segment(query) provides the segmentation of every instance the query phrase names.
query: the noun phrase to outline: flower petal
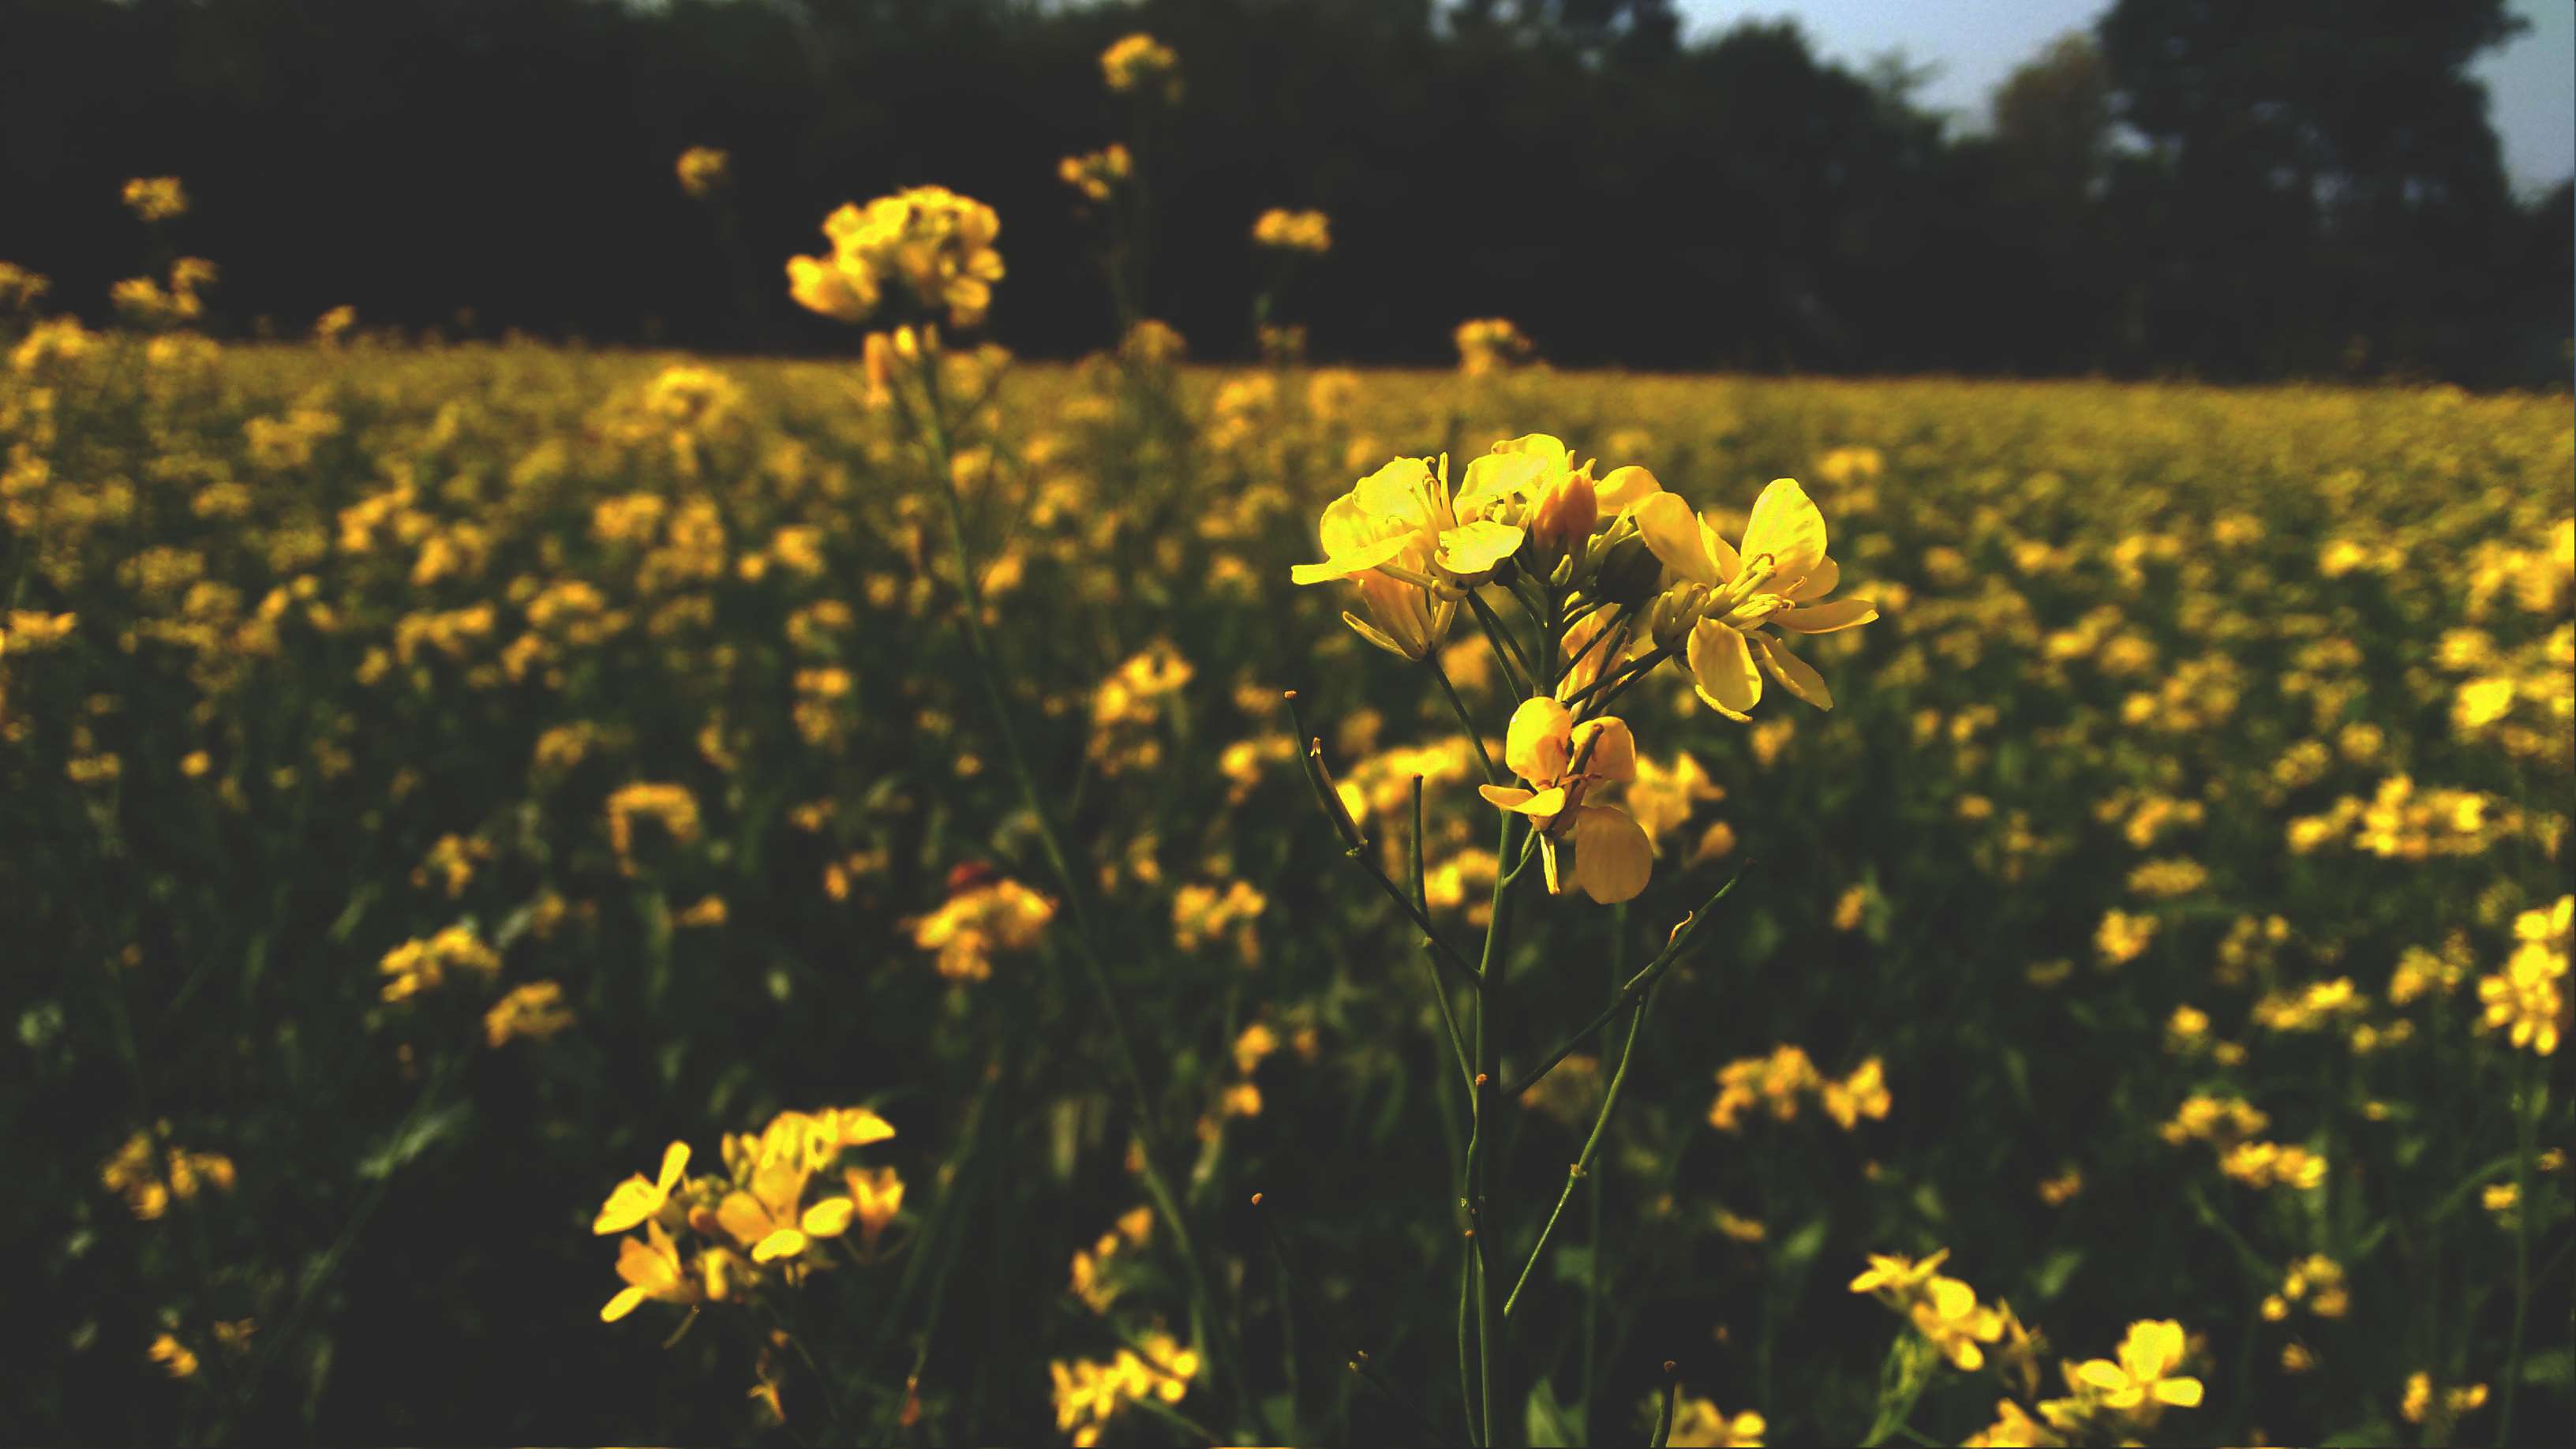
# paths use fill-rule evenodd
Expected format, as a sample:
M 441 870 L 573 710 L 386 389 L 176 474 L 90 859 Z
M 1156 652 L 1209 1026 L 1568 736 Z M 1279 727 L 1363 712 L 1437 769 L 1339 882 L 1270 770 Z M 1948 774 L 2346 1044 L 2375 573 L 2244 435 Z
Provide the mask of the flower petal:
M 1756 647 L 1762 668 L 1793 695 L 1820 709 L 1832 710 L 1834 701 L 1829 688 L 1815 671 L 1770 635 L 1757 634 L 1749 636 Z
M 1525 700 L 1513 713 L 1507 729 L 1505 752 L 1507 765 L 1519 776 L 1542 786 L 1554 783 L 1563 777 L 1569 762 L 1571 747 L 1571 713 L 1565 705 L 1553 698 L 1535 697 Z
M 603 1323 L 614 1322 L 630 1314 L 649 1297 L 642 1289 L 630 1286 L 621 1290 L 600 1309 L 600 1319 Z
M 1534 796 L 1535 792 L 1521 788 L 1486 784 L 1478 786 L 1479 794 L 1490 803 L 1502 809 L 1514 810 Z
M 1776 479 L 1761 493 L 1747 521 L 1741 552 L 1748 559 L 1765 554 L 1772 556 L 1775 582 L 1784 589 L 1800 581 L 1819 566 L 1826 553 L 1826 529 L 1821 515 L 1796 480 Z
M 1649 497 L 1662 491 L 1660 483 L 1648 469 L 1638 465 L 1626 465 L 1613 470 L 1596 484 L 1596 497 L 1600 511 L 1605 516 L 1614 516 L 1635 507 Z
M 800 1255 L 810 1243 L 807 1234 L 795 1228 L 780 1228 L 760 1240 L 752 1249 L 751 1256 L 755 1262 L 764 1263 Z
M 1519 550 L 1525 536 L 1524 528 L 1489 519 L 1482 519 L 1444 530 L 1439 536 L 1435 558 L 1442 568 L 1463 578 L 1486 573 Z
M 1746 718 L 1761 696 L 1761 680 L 1744 635 L 1718 621 L 1703 619 L 1694 626 L 1688 640 L 1686 658 L 1700 697 L 1722 713 L 1738 720 Z
M 1638 503 L 1633 514 L 1641 536 L 1656 559 L 1687 581 L 1714 588 L 1721 582 L 1715 562 L 1703 541 L 1700 519 L 1678 495 L 1658 491 Z
M 1342 553 L 1333 554 L 1321 563 L 1294 565 L 1291 572 L 1292 582 L 1302 585 L 1337 580 L 1393 562 L 1414 540 L 1410 533 L 1399 533 Z
M 851 1198 L 837 1196 L 824 1199 L 805 1209 L 800 1220 L 801 1231 L 809 1237 L 824 1238 L 839 1236 L 846 1231 L 855 1214 L 855 1205 Z
M 676 1140 L 667 1145 L 658 1176 L 657 1187 L 659 1195 L 666 1197 L 677 1183 L 684 1172 L 692 1152 L 686 1142 Z
M 1789 609 L 1773 615 L 1769 621 L 1791 631 L 1809 634 L 1829 633 L 1869 623 L 1878 618 L 1874 603 L 1861 599 L 1842 599 L 1805 607 Z
M 1587 777 L 1607 783 L 1623 783 L 1636 778 L 1637 769 L 1633 735 L 1623 719 L 1606 716 L 1588 721 L 1574 730 L 1571 743 L 1572 756 L 1586 760 L 1582 772 Z M 1586 742 L 1590 742 L 1590 754 L 1585 756 Z
M 2158 1401 L 2172 1406 L 2188 1408 L 2198 1406 L 2203 1400 L 2203 1386 L 2197 1378 L 2184 1377 L 2161 1380 L 2155 1385 L 2154 1396 Z
M 1443 491 L 1424 458 L 1395 458 L 1355 484 L 1350 495 L 1359 508 L 1381 520 L 1402 520 L 1420 526 L 1437 526 L 1449 520 L 1433 518 L 1430 503 Z
M 1598 904 L 1613 904 L 1633 898 L 1645 888 L 1652 871 L 1652 847 L 1641 827 L 1626 813 L 1610 806 L 1580 806 L 1574 827 L 1575 875 L 1584 892 Z
M 1784 596 L 1795 602 L 1807 602 L 1822 598 L 1839 583 L 1839 564 L 1829 556 L 1820 560 L 1806 576 L 1784 591 Z

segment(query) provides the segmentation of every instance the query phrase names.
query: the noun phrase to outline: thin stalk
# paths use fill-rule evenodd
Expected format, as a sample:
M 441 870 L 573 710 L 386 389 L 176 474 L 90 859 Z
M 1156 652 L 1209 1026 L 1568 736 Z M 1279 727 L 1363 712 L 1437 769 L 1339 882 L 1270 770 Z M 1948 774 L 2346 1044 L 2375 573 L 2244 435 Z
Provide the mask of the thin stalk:
M 1461 1239 L 1462 1246 L 1459 1293 L 1456 1320 L 1462 1411 L 1466 1421 L 1470 1445 L 1483 1443 L 1478 1421 L 1474 1371 L 1470 1350 L 1471 1339 L 1470 1307 L 1474 1274 L 1474 1253 L 1472 1235 Z
M 1427 919 L 1428 912 L 1424 847 L 1424 778 L 1417 774 L 1411 781 L 1412 829 L 1410 856 L 1413 905 L 1417 913 Z M 1427 958 L 1425 963 L 1433 996 L 1439 1007 L 1446 1034 L 1462 1084 L 1471 1097 L 1474 1091 L 1473 1073 L 1447 990 L 1435 966 Z
M 1584 1040 L 1609 1022 L 1623 1007 L 1652 987 L 1655 981 L 1678 960 L 1711 910 L 1734 889 L 1756 862 L 1749 858 L 1732 877 L 1676 928 L 1662 953 L 1623 985 L 1607 1007 L 1584 1026 L 1570 1035 L 1541 1063 L 1504 1091 L 1505 1098 L 1517 1097 L 1538 1082 Z
M 1345 853 L 1405 912 L 1422 933 L 1424 944 L 1437 960 L 1459 974 L 1474 989 L 1482 991 L 1481 974 L 1439 935 L 1427 912 L 1427 905 L 1408 893 L 1385 874 L 1369 850 L 1369 842 L 1349 820 L 1320 765 L 1320 738 L 1310 735 L 1294 690 L 1285 694 L 1301 739 L 1307 743 L 1301 762 L 1319 804 L 1346 846 Z
M 1511 637 L 1508 630 L 1475 590 L 1468 590 L 1466 597 L 1481 626 L 1496 657 L 1517 697 L 1525 698 L 1534 693 L 1530 681 L 1534 675 L 1517 641 Z
M 1655 1430 L 1650 1441 L 1651 1449 L 1667 1449 L 1674 1424 L 1678 1384 L 1674 1373 L 1676 1365 L 1668 1359 L 1663 1366 L 1666 1380 L 1660 1402 Z
M 1595 1405 L 1597 1353 L 1601 1302 L 1606 1274 L 1602 1262 L 1602 1180 L 1595 1175 L 1589 1178 L 1588 1203 L 1588 1264 L 1582 1332 L 1582 1375 L 1580 1383 L 1585 1435 L 1588 1439 Z M 1623 901 L 1612 908 L 1608 982 L 1614 999 L 1624 968 L 1629 911 Z
M 1466 737 L 1470 741 L 1488 784 L 1500 784 L 1503 778 L 1497 771 L 1471 715 L 1435 654 L 1426 654 L 1425 662 L 1434 678 L 1438 681 Z
M 2518 1390 L 2523 1374 L 2526 1322 L 2533 1281 L 2529 1267 L 2536 1206 L 2532 1196 L 2537 1117 L 2534 1084 L 2535 1056 L 2518 1052 L 2519 1087 L 2514 1102 L 2517 1117 L 2515 1279 L 2514 1307 L 2496 1445 L 2510 1445 Z
M 1213 1303 L 1182 1213 L 1153 1155 L 1150 1099 L 1129 1032 L 1096 948 L 1081 884 L 1061 844 L 1011 720 L 1010 706 L 1000 683 L 998 663 L 983 625 L 983 597 L 977 570 L 967 539 L 962 505 L 954 477 L 952 447 L 941 400 L 938 354 L 928 351 L 917 369 L 924 385 L 926 420 L 963 600 L 968 639 L 998 735 L 1049 864 L 1056 876 L 1074 928 L 1076 955 L 1110 1025 L 1135 1121 L 1133 1136 L 1149 1196 L 1170 1226 L 1190 1283 L 1194 1326 L 1201 1343 Z
M 1587 718 L 1605 711 L 1611 699 L 1651 671 L 1658 664 L 1680 652 L 1682 646 L 1677 643 L 1659 647 L 1616 675 L 1608 675 L 1570 696 L 1564 702 L 1571 706 L 1580 704 L 1606 689 L 1609 697 L 1603 699 L 1599 705 L 1584 713 Z
M 1627 1037 L 1600 1111 L 1576 1162 L 1572 1165 L 1561 1193 L 1502 1311 L 1507 1319 L 1512 1313 L 1519 1298 L 1574 1190 L 1575 1183 L 1586 1178 L 1618 1101 L 1640 1032 L 1653 1000 L 1651 985 L 1632 1013 Z

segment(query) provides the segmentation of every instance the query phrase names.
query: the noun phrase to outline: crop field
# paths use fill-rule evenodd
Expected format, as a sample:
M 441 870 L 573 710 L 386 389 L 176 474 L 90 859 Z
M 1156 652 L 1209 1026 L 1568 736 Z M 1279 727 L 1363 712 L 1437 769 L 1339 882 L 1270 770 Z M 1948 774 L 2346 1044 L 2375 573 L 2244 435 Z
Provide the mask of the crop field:
M 38 324 L 13 332 L 0 375 L 0 931 L 12 1044 L 13 1441 L 1278 1442 L 2489 1443 L 2570 1411 L 2566 841 L 2576 640 L 2566 396 L 2172 386 L 1184 368 L 1154 330 L 1082 366 L 1038 366 L 907 331 L 842 364 L 322 341 L 266 347 Z

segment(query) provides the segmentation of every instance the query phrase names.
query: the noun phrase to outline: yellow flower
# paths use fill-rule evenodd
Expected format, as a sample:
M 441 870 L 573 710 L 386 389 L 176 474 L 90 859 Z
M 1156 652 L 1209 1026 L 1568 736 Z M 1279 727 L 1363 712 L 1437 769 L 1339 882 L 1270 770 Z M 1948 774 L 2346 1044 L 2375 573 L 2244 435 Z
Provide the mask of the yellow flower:
M 893 1167 L 884 1166 L 871 1169 L 849 1168 L 844 1174 L 856 1220 L 860 1226 L 863 1251 L 872 1253 L 881 1234 L 899 1213 L 904 1195 L 904 1184 Z
M 1467 489 L 1453 499 L 1445 454 L 1435 470 L 1429 458 L 1396 458 L 1359 482 L 1324 510 L 1319 530 L 1326 561 L 1292 567 L 1292 581 L 1301 585 L 1342 579 L 1374 570 L 1406 570 L 1404 581 L 1425 588 L 1443 582 L 1462 587 L 1481 583 L 1522 545 L 1525 530 L 1486 515 L 1507 498 L 1503 488 L 1518 479 L 1471 464 Z
M 594 1221 L 593 1232 L 599 1236 L 624 1232 L 658 1215 L 684 1172 L 691 1154 L 686 1142 L 674 1141 L 667 1145 L 657 1180 L 648 1180 L 638 1173 L 614 1189 Z
M 628 1284 L 600 1309 L 601 1322 L 613 1322 L 626 1316 L 648 1299 L 676 1303 L 693 1302 L 701 1290 L 684 1274 L 676 1243 L 658 1221 L 646 1221 L 649 1241 L 628 1237 L 621 1241 L 616 1273 Z
M 198 1357 L 172 1335 L 166 1332 L 157 1336 L 147 1350 L 148 1359 L 163 1365 L 165 1372 L 174 1379 L 183 1379 L 193 1376 L 199 1369 Z
M 1635 820 L 1616 807 L 1585 803 L 1585 797 L 1595 785 L 1631 781 L 1636 775 L 1634 741 L 1625 722 L 1610 716 L 1573 724 L 1571 712 L 1554 698 L 1536 697 L 1522 702 L 1507 728 L 1505 755 L 1508 766 L 1536 789 L 1482 785 L 1478 790 L 1490 804 L 1528 817 L 1537 831 L 1550 893 L 1562 894 L 1579 887 L 1598 904 L 1629 900 L 1643 890 L 1652 870 L 1652 845 Z
M 682 188 L 690 197 L 702 199 L 724 187 L 729 182 L 729 154 L 722 149 L 694 146 L 682 151 L 675 164 L 675 172 Z
M 183 215 L 188 210 L 188 201 L 180 179 L 174 176 L 130 179 L 124 186 L 123 197 L 126 207 L 145 223 L 156 223 Z
M 1918 1263 L 1900 1255 L 1868 1254 L 1869 1268 L 1849 1283 L 1849 1291 L 1856 1293 L 1877 1293 L 1894 1301 L 1910 1297 L 1932 1278 L 1935 1271 L 1949 1254 L 1944 1248 Z
M 2198 1379 L 2174 1374 L 2185 1356 L 2185 1337 L 2179 1324 L 2172 1320 L 2133 1322 L 2118 1351 L 2118 1363 L 2097 1358 L 2077 1366 L 2076 1375 L 2083 1387 L 2100 1391 L 2104 1407 L 2150 1424 L 2163 1406 L 2196 1407 L 2203 1398 L 2203 1386 Z
M 1002 879 L 961 889 L 934 913 L 907 923 L 919 948 L 938 952 L 937 969 L 941 975 L 960 980 L 986 980 L 991 976 L 991 958 L 996 950 L 1024 950 L 1034 945 L 1055 911 L 1054 903 L 1017 881 Z
M 1647 546 L 1678 581 L 1655 611 L 1658 638 L 1668 640 L 1686 635 L 1685 663 L 1701 700 L 1725 716 L 1742 722 L 1761 697 L 1763 674 L 1815 707 L 1831 709 L 1832 694 L 1812 668 L 1792 654 L 1764 626 L 1811 634 L 1837 632 L 1876 619 L 1875 605 L 1857 598 L 1823 602 L 1839 580 L 1839 566 L 1826 554 L 1826 530 L 1820 513 L 1795 480 L 1777 479 L 1759 496 L 1746 524 L 1741 547 L 1731 547 L 1677 495 L 1658 490 L 1635 504 L 1631 513 Z
M 1106 201 L 1132 174 L 1132 157 L 1123 145 L 1114 143 L 1102 150 L 1063 158 L 1059 163 L 1059 178 L 1094 202 Z
M 990 303 L 992 285 L 1004 277 L 1004 263 L 993 247 L 1000 225 L 993 208 L 938 186 L 924 186 L 872 200 L 865 209 L 846 203 L 827 218 L 823 228 L 834 244 L 830 257 L 792 257 L 787 265 L 791 297 L 810 310 L 847 322 L 861 321 L 876 309 L 888 285 L 902 284 L 923 310 L 945 309 L 952 325 L 963 327 L 979 323 Z
M 1911 1305 L 1910 1316 L 1918 1331 L 1963 1372 L 1974 1372 L 1983 1366 L 1984 1355 L 1979 1343 L 1993 1343 L 2002 1336 L 2003 1320 L 1996 1310 L 1978 1303 L 1973 1289 L 1963 1281 L 1942 1275 L 1929 1279 Z
M 1460 369 L 1465 376 L 1482 376 L 1526 360 L 1533 350 L 1530 341 L 1508 318 L 1485 318 L 1463 322 L 1455 329 L 1454 340 L 1460 354 Z
M 1257 219 L 1252 234 L 1256 244 L 1284 251 L 1324 254 L 1331 249 L 1329 216 L 1319 210 L 1292 211 L 1273 207 Z
M 1139 32 L 1125 36 L 1108 47 L 1100 57 L 1106 88 L 1115 93 L 1145 92 L 1159 83 L 1165 101 L 1176 103 L 1183 94 L 1176 51 L 1156 41 L 1150 34 Z
M 1767 1426 L 1762 1414 L 1748 1411 L 1729 1417 L 1708 1398 L 1684 1397 L 1677 1401 L 1667 1441 L 1677 1449 L 1737 1449 L 1741 1446 L 1760 1446 Z
M 2503 972 L 2483 977 L 2477 986 L 2484 1009 L 2480 1030 L 2507 1027 L 2513 1047 L 2528 1047 L 2541 1056 L 2553 1055 L 2562 1035 L 2566 1006 L 2560 984 L 2569 971 L 2571 933 L 2576 935 L 2576 896 L 2562 897 L 2551 909 L 2523 911 L 2515 921 L 2518 943 Z
M 1695 758 L 1686 752 L 1677 752 L 1669 766 L 1657 765 L 1650 757 L 1640 756 L 1636 762 L 1636 775 L 1624 794 L 1625 807 L 1658 849 L 1665 833 L 1684 825 L 1699 802 L 1723 799 L 1726 792 L 1712 781 Z M 1581 647 L 1569 631 L 1569 646 Z
M 2046 1426 L 2034 1419 L 2012 1399 L 1998 1400 L 1996 1422 L 1965 1441 L 1965 1449 L 2046 1449 L 2061 1442 Z
M 1844 1130 L 1853 1130 L 1859 1117 L 1866 1116 L 1874 1120 L 1884 1120 L 1892 1105 L 1892 1098 L 1884 1082 L 1883 1064 L 1879 1057 L 1867 1058 L 1845 1081 L 1823 1083 L 1820 1092 L 1823 1109 Z
M 518 986 L 487 1011 L 485 1019 L 488 1046 L 498 1048 L 515 1038 L 544 1039 L 575 1025 L 574 1014 L 562 1005 L 562 987 L 550 979 Z

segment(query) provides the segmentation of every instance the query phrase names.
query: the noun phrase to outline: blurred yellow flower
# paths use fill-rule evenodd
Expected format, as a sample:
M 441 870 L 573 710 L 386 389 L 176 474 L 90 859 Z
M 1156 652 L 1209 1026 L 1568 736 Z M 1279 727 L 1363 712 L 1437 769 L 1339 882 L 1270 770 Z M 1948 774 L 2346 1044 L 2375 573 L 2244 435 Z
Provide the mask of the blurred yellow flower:
M 1273 207 L 1261 214 L 1253 227 L 1252 236 L 1256 244 L 1279 251 L 1322 255 L 1331 249 L 1330 221 L 1326 214 L 1316 210 L 1292 211 Z
M 1106 88 L 1114 93 L 1159 93 L 1166 102 L 1177 103 L 1183 93 L 1177 53 L 1145 32 L 1129 33 L 1108 47 L 1100 57 Z
M 703 199 L 724 188 L 730 180 L 730 154 L 721 149 L 702 146 L 693 146 L 683 151 L 676 160 L 675 173 L 684 192 L 693 198 Z

